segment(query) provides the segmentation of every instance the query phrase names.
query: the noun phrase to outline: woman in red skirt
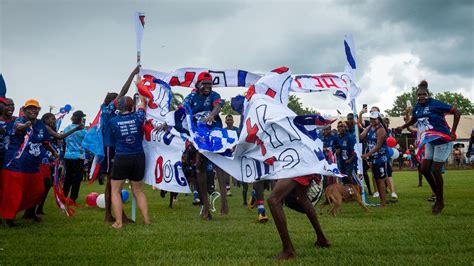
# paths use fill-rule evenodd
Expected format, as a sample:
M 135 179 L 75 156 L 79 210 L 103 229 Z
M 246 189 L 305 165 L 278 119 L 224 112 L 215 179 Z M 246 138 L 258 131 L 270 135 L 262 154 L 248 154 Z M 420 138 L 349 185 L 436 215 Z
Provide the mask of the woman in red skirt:
M 2 198 L 0 202 L 0 214 L 1 218 L 5 219 L 8 226 L 14 226 L 13 220 L 18 212 L 32 207 L 41 201 L 44 191 L 43 179 L 39 173 L 41 146 L 43 145 L 57 157 L 57 152 L 52 148 L 49 142 L 50 136 L 44 124 L 37 118 L 40 108 L 38 101 L 31 99 L 26 101 L 23 107 L 24 116 L 20 117 L 15 121 L 13 131 L 10 136 L 10 141 L 9 146 L 5 154 L 2 173 Z

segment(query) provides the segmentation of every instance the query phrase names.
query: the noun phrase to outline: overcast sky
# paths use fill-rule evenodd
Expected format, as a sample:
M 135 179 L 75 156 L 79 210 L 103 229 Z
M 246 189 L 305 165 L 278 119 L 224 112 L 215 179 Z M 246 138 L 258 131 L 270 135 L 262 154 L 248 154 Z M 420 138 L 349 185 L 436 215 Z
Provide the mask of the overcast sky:
M 143 1 L 0 0 L 0 60 L 0 67 L 7 84 L 7 96 L 15 100 L 17 109 L 29 98 L 37 98 L 46 111 L 49 105 L 58 107 L 69 103 L 76 109 L 82 109 L 92 120 L 107 91 L 119 91 L 135 64 L 136 54 L 133 15 L 135 11 L 145 11 L 146 23 L 142 47 L 142 67 L 170 72 L 183 67 L 235 68 L 264 73 L 280 66 L 288 66 L 294 74 L 302 73 L 338 72 L 343 70 L 346 63 L 343 45 L 343 34 L 349 32 L 354 36 L 358 66 L 356 83 L 364 90 L 358 99 L 358 104 L 376 105 L 384 109 L 390 108 L 396 95 L 406 91 L 423 79 L 428 80 L 430 89 L 434 92 L 447 91 L 460 92 L 474 102 L 474 1 L 417 0 L 409 1 L 383 0 L 351 1 Z M 350 110 L 346 103 L 324 94 L 299 94 L 304 104 L 328 114 L 336 114 L 336 108 L 345 113 Z M 233 96 L 243 89 L 218 89 L 223 97 Z M 188 90 L 179 89 L 180 93 L 187 94 Z

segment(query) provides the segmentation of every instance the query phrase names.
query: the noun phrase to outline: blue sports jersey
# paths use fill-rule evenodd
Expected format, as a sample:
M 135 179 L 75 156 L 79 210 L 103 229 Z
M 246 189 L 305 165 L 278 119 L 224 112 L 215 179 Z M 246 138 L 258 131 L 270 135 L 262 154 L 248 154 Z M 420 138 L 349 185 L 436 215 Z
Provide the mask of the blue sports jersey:
M 101 113 L 100 118 L 103 137 L 103 145 L 106 147 L 115 147 L 115 143 L 112 137 L 112 135 L 110 127 L 110 120 L 116 116 L 115 110 L 116 111 L 115 101 L 113 101 L 108 105 L 102 104 L 101 107 Z
M 387 162 L 387 156 L 388 158 L 386 140 L 384 140 L 382 146 L 379 151 L 376 152 L 371 155 L 371 162 L 374 164 L 384 163 Z M 376 128 L 370 127 L 368 131 L 366 139 L 367 141 L 368 149 L 369 151 L 373 149 L 377 146 L 377 130 L 383 125 L 380 125 L 380 126 Z
M 3 160 L 5 156 L 6 151 L 8 148 L 10 142 L 10 138 L 14 133 L 14 123 L 16 118 L 12 118 L 14 119 L 8 121 L 0 120 L 0 162 L 3 162 Z
M 438 100 L 430 98 L 424 105 L 417 103 L 413 109 L 412 116 L 417 120 L 416 125 L 417 129 L 420 134 L 427 130 L 431 130 L 445 134 L 450 136 L 451 130 L 447 123 L 445 119 L 445 114 L 454 112 L 454 108 L 450 105 Z M 447 141 L 441 138 L 431 142 L 436 145 L 439 144 L 443 144 L 447 142 Z
M 321 140 L 323 143 L 323 147 L 328 149 L 332 152 L 334 153 L 336 150 L 337 137 L 335 135 L 331 134 L 328 136 L 326 136 L 323 134 L 320 135 Z
M 351 133 L 346 132 L 342 137 L 339 133 L 337 136 L 337 148 L 341 150 L 341 153 L 337 156 L 339 161 L 340 160 L 347 160 L 353 155 L 354 151 L 355 139 Z
M 13 171 L 27 173 L 34 173 L 39 171 L 39 167 L 41 160 L 41 146 L 45 143 L 49 143 L 50 137 L 49 133 L 44 125 L 40 120 L 36 120 L 32 127 L 26 129 L 20 132 L 14 132 L 10 137 L 10 141 L 8 149 L 5 154 L 5 157 L 3 167 Z M 14 122 L 14 126 L 19 123 L 23 124 L 27 122 L 27 118 L 21 117 Z M 25 137 L 29 135 L 28 141 L 24 143 Z
M 84 152 L 85 154 L 85 152 L 82 146 L 82 142 L 87 132 L 87 130 L 83 129 L 75 132 L 70 135 L 65 139 L 66 145 L 66 149 L 64 157 L 66 159 L 84 159 L 85 157 Z M 75 124 L 70 124 L 72 125 L 67 126 L 64 130 L 65 133 L 70 131 L 77 127 L 79 125 Z
M 41 153 L 40 155 L 41 159 L 41 164 L 48 164 L 52 162 L 58 158 L 53 157 L 51 152 L 42 146 L 41 149 Z M 50 139 L 51 141 L 50 143 L 54 150 L 61 156 L 61 152 L 62 153 L 57 143 L 53 137 L 51 135 Z M 61 157 L 64 158 L 64 156 Z
M 191 109 L 193 115 L 203 112 L 211 112 L 216 104 L 218 104 L 222 107 L 224 104 L 224 100 L 222 100 L 219 94 L 215 91 L 211 91 L 209 95 L 205 96 L 201 95 L 195 90 L 184 99 L 183 104 Z M 217 116 L 216 114 L 215 121 L 210 127 L 222 127 L 222 122 L 218 114 Z M 195 118 L 193 116 L 193 122 L 196 122 Z
M 140 108 L 136 112 L 125 114 L 120 114 L 110 120 L 110 126 L 113 138 L 116 145 L 115 153 L 124 155 L 135 154 L 143 152 L 142 142 L 143 136 L 143 131 L 142 126 L 145 120 L 145 113 L 144 109 Z

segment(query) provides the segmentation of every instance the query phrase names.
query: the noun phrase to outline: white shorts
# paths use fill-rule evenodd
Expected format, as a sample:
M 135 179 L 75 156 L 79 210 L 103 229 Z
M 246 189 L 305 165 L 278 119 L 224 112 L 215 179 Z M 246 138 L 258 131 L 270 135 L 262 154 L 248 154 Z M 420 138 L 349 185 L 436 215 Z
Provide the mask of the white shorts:
M 424 159 L 428 160 L 432 160 L 435 162 L 446 162 L 448 158 L 451 153 L 453 146 L 453 142 L 449 142 L 444 144 L 434 145 L 430 143 L 425 144 L 425 155 Z

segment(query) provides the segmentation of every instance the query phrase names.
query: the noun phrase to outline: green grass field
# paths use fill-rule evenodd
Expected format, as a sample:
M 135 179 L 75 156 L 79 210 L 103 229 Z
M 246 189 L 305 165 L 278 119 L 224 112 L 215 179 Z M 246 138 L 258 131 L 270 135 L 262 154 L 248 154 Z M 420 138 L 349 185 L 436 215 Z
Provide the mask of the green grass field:
M 191 205 L 192 196 L 180 195 L 172 210 L 168 208 L 168 196 L 164 199 L 160 198 L 159 192 L 146 187 L 152 225 L 144 227 L 139 216 L 137 224 L 127 225 L 121 230 L 111 229 L 110 224 L 103 222 L 104 209 L 86 207 L 77 210 L 75 218 L 67 218 L 56 206 L 49 196 L 42 223 L 38 224 L 31 221 L 20 221 L 21 214 L 17 215 L 18 227 L 9 229 L 4 225 L 0 226 L 0 265 L 19 264 L 174 264 L 251 264 L 258 265 L 276 263 L 270 258 L 280 252 L 281 244 L 272 219 L 266 224 L 257 224 L 255 210 L 250 212 L 242 206 L 240 190 L 233 188 L 233 195 L 230 199 L 230 215 L 223 217 L 216 213 L 212 222 L 201 221 L 198 217 L 199 208 Z M 417 188 L 416 172 L 395 172 L 394 177 L 400 200 L 384 209 L 373 207 L 366 213 L 355 203 L 345 204 L 339 216 L 335 217 L 325 214 L 319 217 L 323 228 L 332 245 L 331 249 L 319 249 L 314 247 L 315 235 L 306 216 L 286 208 L 289 230 L 298 255 L 298 259 L 287 263 L 292 264 L 317 265 L 349 264 L 354 265 L 379 264 L 392 265 L 405 264 L 474 265 L 474 170 L 469 170 L 447 171 L 445 178 L 446 206 L 441 216 L 431 215 L 431 204 L 424 199 L 431 194 L 425 181 L 423 188 Z M 103 192 L 104 187 L 97 184 L 87 186 L 83 182 L 79 203 L 85 203 L 85 195 L 93 191 Z M 126 212 L 130 214 L 131 203 L 126 203 Z

